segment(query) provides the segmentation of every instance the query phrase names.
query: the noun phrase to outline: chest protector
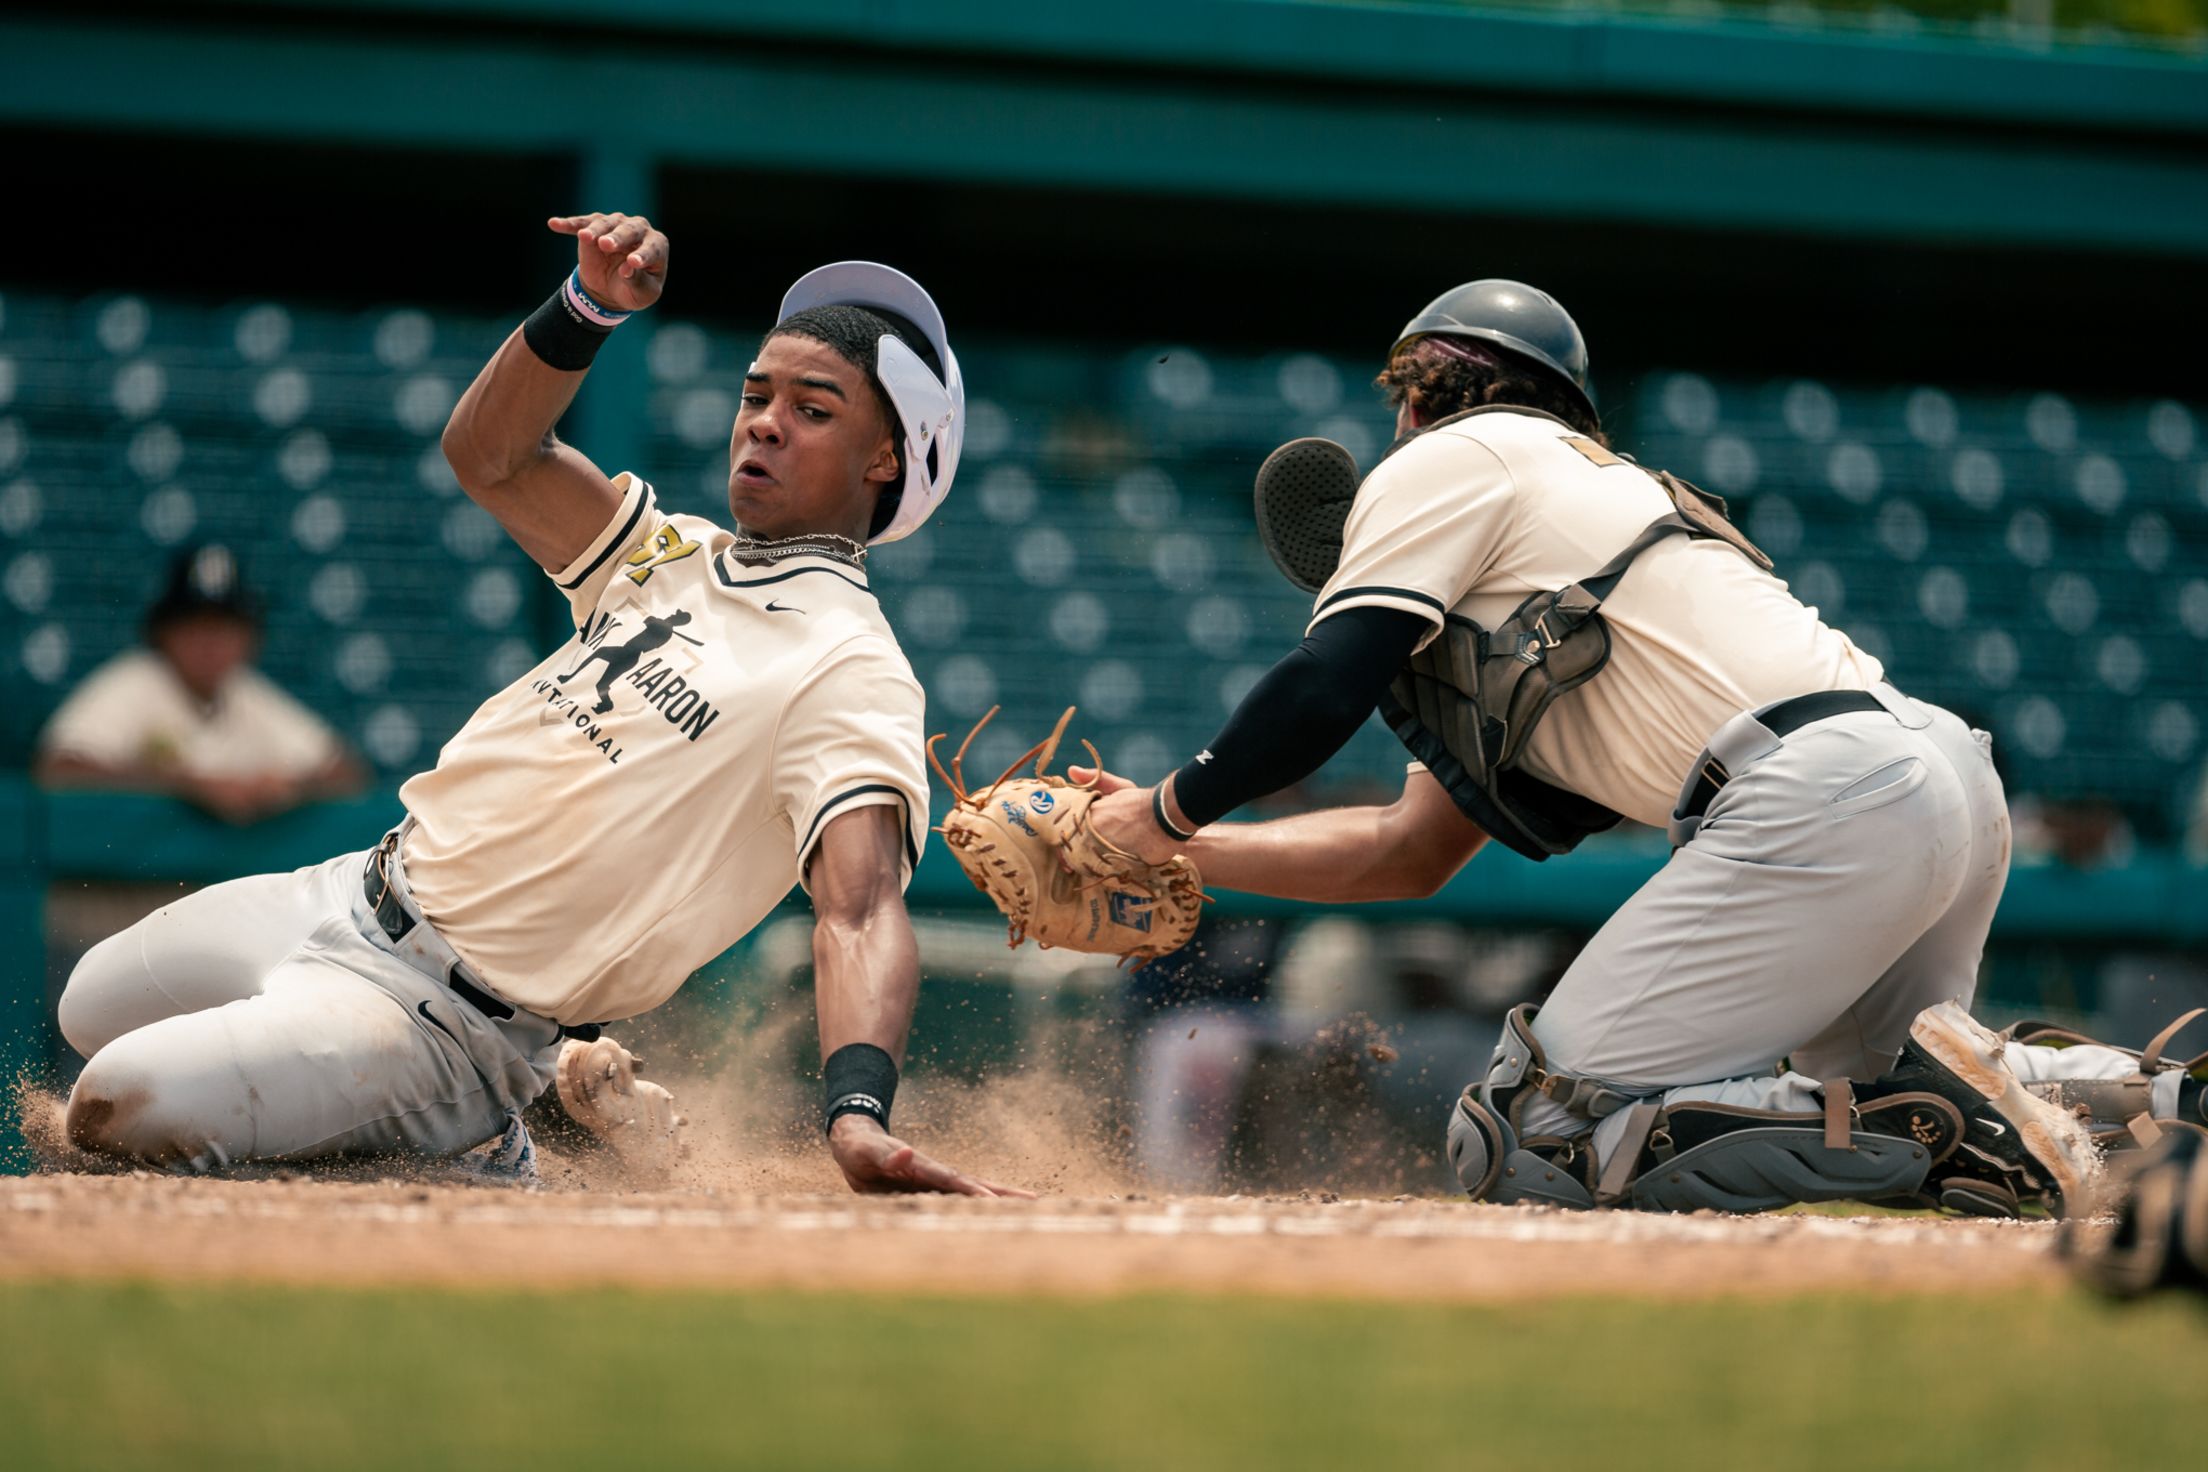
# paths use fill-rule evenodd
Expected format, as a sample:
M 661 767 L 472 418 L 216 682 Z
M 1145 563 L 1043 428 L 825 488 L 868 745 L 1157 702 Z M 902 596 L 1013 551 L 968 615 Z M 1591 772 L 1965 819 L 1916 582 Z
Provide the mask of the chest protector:
M 1641 551 L 1674 534 L 1722 541 L 1768 572 L 1774 564 L 1727 519 L 1725 502 L 1666 472 L 1647 470 L 1673 504 L 1606 564 L 1565 588 L 1532 594 L 1493 630 L 1449 612 L 1438 635 L 1408 660 L 1379 706 L 1383 719 L 1469 818 L 1494 839 L 1536 861 L 1574 849 L 1587 835 L 1615 827 L 1621 816 L 1593 801 L 1535 778 L 1518 765 L 1538 723 L 1557 699 L 1601 673 L 1610 655 L 1610 633 L 1599 610 Z M 1340 560 L 1342 528 L 1360 482 L 1351 456 L 1329 440 L 1304 439 L 1285 445 L 1268 457 L 1256 480 L 1257 523 L 1267 550 L 1294 584 L 1316 593 L 1332 575 Z M 1419 435 L 1488 411 L 1544 415 L 1518 406 L 1488 406 L 1449 416 L 1398 441 L 1390 455 Z

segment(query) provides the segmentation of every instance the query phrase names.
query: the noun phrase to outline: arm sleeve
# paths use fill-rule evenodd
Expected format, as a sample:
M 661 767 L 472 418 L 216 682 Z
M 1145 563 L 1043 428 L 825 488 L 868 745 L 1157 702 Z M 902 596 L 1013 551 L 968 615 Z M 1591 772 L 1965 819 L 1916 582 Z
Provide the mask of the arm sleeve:
M 1382 693 L 1430 629 L 1423 615 L 1387 605 L 1359 604 L 1315 624 L 1305 640 L 1253 686 L 1208 749 L 1174 775 L 1173 796 L 1185 814 L 1199 826 L 1214 822 L 1239 805 L 1301 781 L 1341 749 L 1377 704 Z
M 1443 618 L 1493 566 L 1512 519 L 1516 488 L 1501 458 L 1476 439 L 1445 429 L 1422 436 L 1377 466 L 1361 486 L 1344 527 L 1344 552 L 1335 572 L 1317 597 L 1310 628 L 1355 607 L 1391 608 L 1415 615 L 1428 622 L 1419 642 L 1421 647 L 1441 629 Z
M 928 792 L 924 761 L 924 696 L 902 655 L 884 639 L 863 635 L 843 643 L 809 674 L 785 711 L 776 738 L 773 760 L 777 798 L 792 827 L 801 885 L 822 830 L 835 815 L 867 806 L 891 804 L 901 806 L 905 831 L 902 883 L 908 884 L 924 843 L 928 819 Z
M 584 552 L 566 567 L 548 574 L 570 601 L 572 615 L 578 629 L 585 624 L 631 556 L 642 554 L 648 560 L 647 549 L 667 527 L 668 518 L 659 510 L 651 485 L 633 474 L 624 471 L 613 481 L 623 492 L 622 500 L 609 522 Z

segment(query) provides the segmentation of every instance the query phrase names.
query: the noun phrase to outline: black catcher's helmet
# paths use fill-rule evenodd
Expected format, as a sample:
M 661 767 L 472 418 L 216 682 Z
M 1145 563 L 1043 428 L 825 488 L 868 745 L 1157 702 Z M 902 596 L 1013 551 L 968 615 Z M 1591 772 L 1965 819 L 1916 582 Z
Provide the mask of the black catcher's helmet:
M 1553 297 L 1531 286 L 1504 279 L 1484 279 L 1457 286 L 1429 303 L 1403 328 L 1390 351 L 1390 356 L 1413 339 L 1433 335 L 1480 339 L 1562 379 L 1593 415 L 1597 411 L 1587 387 L 1588 359 L 1585 341 L 1573 319 Z

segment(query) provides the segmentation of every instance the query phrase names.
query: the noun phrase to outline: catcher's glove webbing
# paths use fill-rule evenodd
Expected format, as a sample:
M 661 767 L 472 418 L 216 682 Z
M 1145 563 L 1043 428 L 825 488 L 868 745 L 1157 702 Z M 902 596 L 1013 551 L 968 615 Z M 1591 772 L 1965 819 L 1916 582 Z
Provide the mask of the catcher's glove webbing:
M 1177 950 L 1194 935 L 1204 898 L 1199 872 L 1183 855 L 1156 866 L 1103 840 L 1089 823 L 1089 809 L 1099 795 L 1093 782 L 1083 785 L 1046 773 L 1075 709 L 1068 707 L 1047 739 L 1016 760 L 996 781 L 969 793 L 963 782 L 963 759 L 974 738 L 998 711 L 994 706 L 965 738 L 946 772 L 934 749 L 942 734 L 928 741 L 930 763 L 955 794 L 956 804 L 937 830 L 969 879 L 1009 920 L 1012 947 L 1031 937 L 1041 945 L 1143 961 Z M 1103 767 L 1094 747 L 1083 741 L 1098 772 Z M 1033 758 L 1033 777 L 1013 777 Z

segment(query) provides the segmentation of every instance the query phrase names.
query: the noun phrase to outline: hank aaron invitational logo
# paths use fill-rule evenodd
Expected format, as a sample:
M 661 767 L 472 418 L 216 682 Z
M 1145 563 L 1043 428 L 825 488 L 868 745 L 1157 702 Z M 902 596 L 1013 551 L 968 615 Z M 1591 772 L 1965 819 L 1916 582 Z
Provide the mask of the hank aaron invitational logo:
M 702 646 L 703 642 L 680 631 L 693 617 L 687 610 L 677 610 L 665 616 L 646 615 L 635 632 L 619 642 L 610 637 L 623 621 L 608 616 L 585 639 L 585 654 L 572 671 L 536 682 L 532 689 L 545 697 L 552 718 L 569 720 L 612 762 L 618 763 L 622 752 L 609 725 L 596 719 L 616 710 L 614 687 L 623 682 L 643 692 L 645 708 L 656 711 L 694 744 L 717 720 L 720 711 L 656 652 L 676 640 Z M 564 687 L 582 678 L 595 665 L 601 666 L 594 683 L 596 701 L 585 711 L 579 698 L 569 695 Z

